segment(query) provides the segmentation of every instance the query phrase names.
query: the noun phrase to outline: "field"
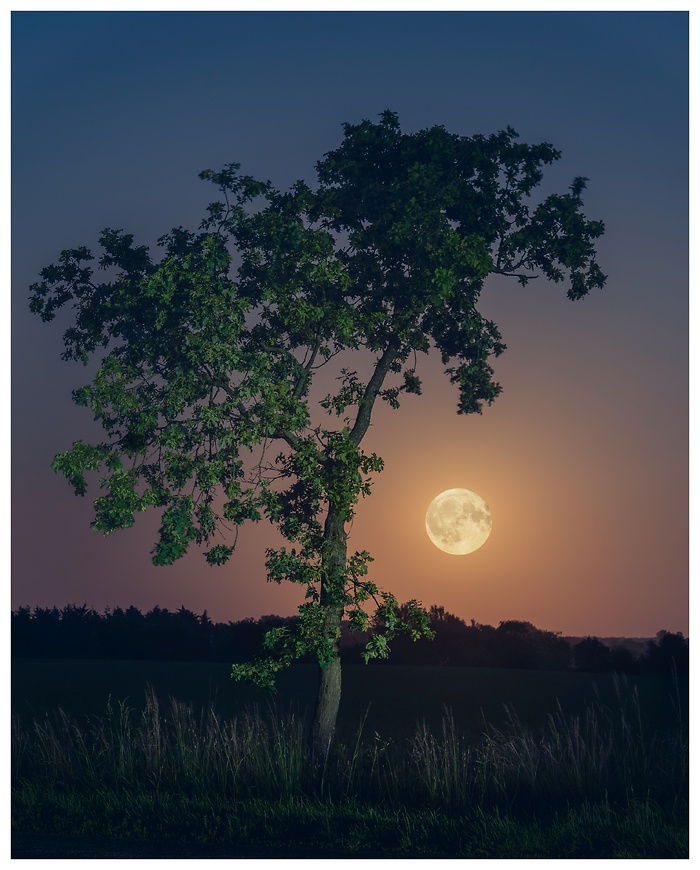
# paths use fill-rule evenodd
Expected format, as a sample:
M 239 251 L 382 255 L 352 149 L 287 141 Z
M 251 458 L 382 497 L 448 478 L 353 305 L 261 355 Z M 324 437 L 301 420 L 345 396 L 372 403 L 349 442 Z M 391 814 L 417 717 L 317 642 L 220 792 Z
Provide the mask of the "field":
M 397 739 L 413 736 L 417 723 L 424 720 L 431 728 L 439 725 L 448 707 L 463 730 L 476 734 L 482 733 L 484 721 L 499 728 L 506 720 L 505 705 L 509 705 L 528 726 L 539 728 L 560 705 L 566 714 L 582 714 L 586 706 L 599 698 L 608 708 L 617 706 L 616 691 L 612 675 L 480 668 L 396 666 L 392 665 L 346 665 L 343 670 L 343 695 L 340 717 L 341 737 L 354 737 L 357 728 L 366 715 L 365 731 L 378 732 L 382 737 Z M 110 697 L 114 703 L 125 700 L 131 709 L 143 709 L 147 687 L 152 687 L 158 697 L 167 702 L 169 695 L 194 706 L 195 710 L 208 709 L 211 703 L 222 716 L 230 717 L 255 704 L 264 712 L 272 700 L 281 711 L 293 709 L 303 715 L 313 708 L 317 676 L 314 666 L 296 665 L 281 675 L 277 695 L 232 681 L 228 664 L 149 661 L 18 660 L 12 664 L 12 711 L 24 717 L 40 716 L 59 707 L 72 716 L 103 715 Z M 637 689 L 645 721 L 652 727 L 672 726 L 675 714 L 669 703 L 669 681 L 653 676 L 628 677 L 630 688 Z
M 667 678 L 646 675 L 621 681 L 613 676 L 488 669 L 384 666 L 346 666 L 338 748 L 322 770 L 305 760 L 305 722 L 313 703 L 316 675 L 312 667 L 296 666 L 282 677 L 277 697 L 232 682 L 228 666 L 204 663 L 85 661 L 16 661 L 13 666 L 14 763 L 13 824 L 15 831 L 182 840 L 209 848 L 266 849 L 275 855 L 502 857 L 687 857 L 687 692 Z

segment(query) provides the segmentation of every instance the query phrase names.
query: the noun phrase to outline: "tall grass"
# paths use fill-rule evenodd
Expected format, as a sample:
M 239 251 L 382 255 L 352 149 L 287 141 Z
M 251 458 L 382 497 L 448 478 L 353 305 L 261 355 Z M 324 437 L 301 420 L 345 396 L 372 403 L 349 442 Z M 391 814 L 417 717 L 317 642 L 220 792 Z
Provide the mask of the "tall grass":
M 86 717 L 80 724 L 61 709 L 26 728 L 13 716 L 13 767 L 16 781 L 31 780 L 49 785 L 90 789 L 103 786 L 151 789 L 155 792 L 204 789 L 238 797 L 290 795 L 299 791 L 304 779 L 305 743 L 303 724 L 295 714 L 264 717 L 255 709 L 229 721 L 223 720 L 212 707 L 196 718 L 191 706 L 171 697 L 165 710 L 154 692 L 149 688 L 144 711 L 138 716 L 121 701 L 115 706 L 110 702 L 104 717 Z
M 440 735 L 435 735 L 423 725 L 411 744 L 417 775 L 414 787 L 423 790 L 434 805 L 468 808 L 487 805 L 509 810 L 545 812 L 549 809 L 575 806 L 592 801 L 610 801 L 620 804 L 649 799 L 664 807 L 673 808 L 687 800 L 688 770 L 688 743 L 682 717 L 678 716 L 676 727 L 661 733 L 645 726 L 636 689 L 630 690 L 624 677 L 615 679 L 619 705 L 614 711 L 599 703 L 588 707 L 583 716 L 566 717 L 561 707 L 549 717 L 544 728 L 535 733 L 521 722 L 513 709 L 509 708 L 506 728 L 498 730 L 485 723 L 482 740 L 476 745 L 468 737 L 459 734 L 455 721 L 447 710 Z
M 506 727 L 498 730 L 484 723 L 482 735 L 464 734 L 448 709 L 436 732 L 422 722 L 411 739 L 398 743 L 363 731 L 361 722 L 355 744 L 336 747 L 322 768 L 313 764 L 307 753 L 307 726 L 299 713 L 252 710 L 226 721 L 212 707 L 196 717 L 191 707 L 172 698 L 166 706 L 149 690 L 142 714 L 110 703 L 104 716 L 75 721 L 61 710 L 25 726 L 15 716 L 12 731 L 14 824 L 23 829 L 78 829 L 115 834 L 271 841 L 281 837 L 334 842 L 341 814 L 345 849 L 361 849 L 396 830 L 392 842 L 399 853 L 448 848 L 447 854 L 482 854 L 488 841 L 498 855 L 509 835 L 529 855 L 543 854 L 541 826 L 545 823 L 562 850 L 575 827 L 586 843 L 596 830 L 611 838 L 621 858 L 647 848 L 639 857 L 683 856 L 687 825 L 688 734 L 679 711 L 677 727 L 662 733 L 646 728 L 635 691 L 620 680 L 616 710 L 595 703 L 581 716 L 566 717 L 560 708 L 539 731 L 531 731 L 511 709 Z M 581 854 L 599 854 L 590 842 Z M 534 823 L 535 835 L 525 835 Z

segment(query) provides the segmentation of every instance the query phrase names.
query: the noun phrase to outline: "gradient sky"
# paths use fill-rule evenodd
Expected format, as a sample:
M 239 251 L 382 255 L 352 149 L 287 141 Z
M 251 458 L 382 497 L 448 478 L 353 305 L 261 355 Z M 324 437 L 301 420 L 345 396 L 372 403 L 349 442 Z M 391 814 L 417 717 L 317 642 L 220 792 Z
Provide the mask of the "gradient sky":
M 403 601 L 413 597 L 485 624 L 518 618 L 566 634 L 649 636 L 661 629 L 688 632 L 688 13 L 505 12 L 483 13 L 67 13 L 25 12 L 12 15 L 12 606 L 82 604 L 93 606 L 186 607 L 220 621 L 295 611 L 303 590 L 264 582 L 264 549 L 279 540 L 269 524 L 243 527 L 235 558 L 225 568 L 210 568 L 196 550 L 170 568 L 153 568 L 149 555 L 159 524 L 157 516 L 141 515 L 134 528 L 104 538 L 88 529 L 97 485 L 81 500 L 50 468 L 52 457 L 78 439 L 100 438 L 88 412 L 71 405 L 70 390 L 89 380 L 81 366 L 60 361 L 62 320 L 46 325 L 27 311 L 27 287 L 64 247 L 95 247 L 102 227 L 123 228 L 147 245 L 175 225 L 195 229 L 215 190 L 197 179 L 198 171 L 237 160 L 246 172 L 285 187 L 299 177 L 312 181 L 314 162 L 341 142 L 342 126 L 392 108 L 410 133 L 438 123 L 463 136 L 514 127 L 526 143 L 551 142 L 564 156 L 545 176 L 545 189 L 563 192 L 576 174 L 589 177 L 585 213 L 608 227 L 597 248 L 608 286 L 576 304 L 542 278 L 523 288 L 504 279 L 486 285 L 481 310 L 497 322 L 509 350 L 495 363 L 503 394 L 480 416 L 457 416 L 456 395 L 436 358 L 421 361 L 424 396 L 408 396 L 399 411 L 377 408 L 364 446 L 386 459 L 372 497 L 360 505 L 349 544 L 374 554 L 373 578 Z M 452 487 L 472 488 L 488 502 L 493 516 L 493 534 L 478 552 L 457 558 L 438 551 L 425 535 L 424 513 L 435 494 Z

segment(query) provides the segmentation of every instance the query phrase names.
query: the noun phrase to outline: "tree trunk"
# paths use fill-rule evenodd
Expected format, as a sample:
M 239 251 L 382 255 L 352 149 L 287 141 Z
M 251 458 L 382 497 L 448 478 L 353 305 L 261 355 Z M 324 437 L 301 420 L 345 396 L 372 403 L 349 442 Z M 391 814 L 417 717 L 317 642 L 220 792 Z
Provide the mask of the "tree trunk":
M 341 696 L 341 667 L 339 645 L 343 607 L 347 553 L 346 514 L 339 505 L 330 502 L 324 529 L 320 598 L 320 602 L 324 609 L 323 637 L 332 638 L 332 657 L 328 664 L 320 668 L 317 698 L 312 727 L 312 751 L 315 759 L 326 759 L 334 737 Z M 359 403 L 357 416 L 350 434 L 350 440 L 357 448 L 365 435 L 370 423 L 372 408 L 385 378 L 401 347 L 400 338 L 393 337 L 377 363 L 372 376 Z M 336 469 L 341 476 L 342 470 Z
M 341 695 L 341 663 L 338 656 L 329 664 L 324 667 L 319 667 L 319 674 L 318 691 L 312 731 L 312 751 L 314 759 L 323 759 L 328 755 L 334 736 Z
M 344 520 L 336 508 L 330 506 L 324 529 L 323 569 L 319 602 L 324 606 L 324 635 L 332 639 L 332 660 L 326 665 L 319 668 L 318 690 L 312 728 L 312 751 L 315 759 L 323 759 L 328 755 L 334 736 L 341 695 L 341 665 L 339 651 L 340 630 L 343 611 L 341 598 L 344 587 L 344 577 L 347 552 L 347 539 Z

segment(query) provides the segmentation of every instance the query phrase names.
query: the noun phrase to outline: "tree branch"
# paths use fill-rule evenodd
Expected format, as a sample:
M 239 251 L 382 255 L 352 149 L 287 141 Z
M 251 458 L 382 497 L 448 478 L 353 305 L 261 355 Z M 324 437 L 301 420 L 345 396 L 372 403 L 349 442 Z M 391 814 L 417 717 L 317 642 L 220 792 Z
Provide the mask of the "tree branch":
M 491 270 L 491 274 L 496 274 L 508 277 L 513 277 L 521 279 L 525 279 L 528 281 L 536 279 L 538 276 L 535 274 L 520 273 L 512 271 L 508 271 L 504 269 L 499 269 L 498 268 Z
M 317 341 L 310 358 L 304 366 L 304 370 L 303 371 L 298 379 L 292 394 L 294 399 L 298 400 L 300 397 L 308 380 L 310 370 L 311 370 L 319 349 L 319 344 Z
M 374 402 L 389 371 L 391 366 L 395 359 L 401 346 L 401 340 L 393 336 L 387 347 L 377 363 L 373 374 L 359 403 L 358 412 L 355 422 L 350 434 L 350 439 L 355 446 L 359 445 L 369 426 Z

